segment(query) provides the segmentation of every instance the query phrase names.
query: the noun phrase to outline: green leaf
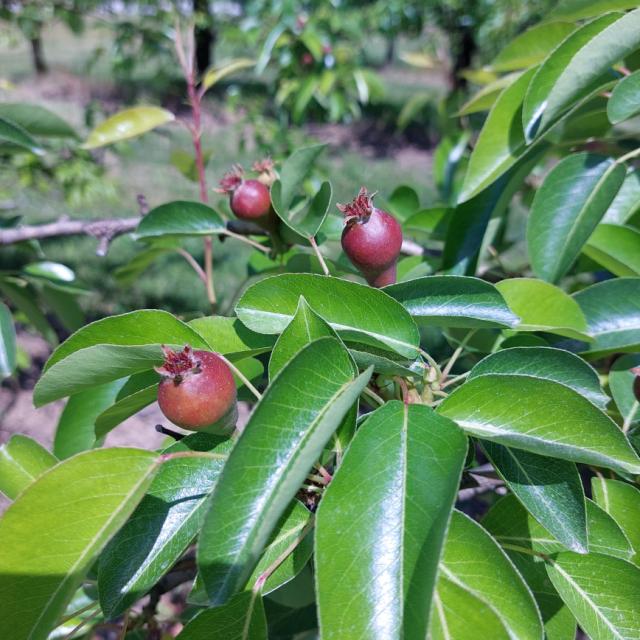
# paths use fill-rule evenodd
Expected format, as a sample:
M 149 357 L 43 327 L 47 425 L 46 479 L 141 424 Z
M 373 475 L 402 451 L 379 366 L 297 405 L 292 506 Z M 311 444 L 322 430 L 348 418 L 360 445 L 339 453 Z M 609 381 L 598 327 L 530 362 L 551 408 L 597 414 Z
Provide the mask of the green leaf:
M 73 128 L 63 119 L 51 111 L 39 105 L 33 104 L 4 102 L 0 104 L 0 117 L 8 120 L 20 126 L 30 134 L 36 136 L 63 138 L 78 138 L 77 134 Z
M 157 400 L 158 384 L 157 382 L 144 387 L 116 401 L 110 406 L 105 408 L 96 416 L 94 424 L 95 438 L 100 439 L 104 437 L 114 428 L 149 405 Z M 90 390 L 83 393 L 88 395 L 93 392 Z
M 323 338 L 310 344 L 297 354 L 275 378 L 258 404 L 231 454 L 211 497 L 198 548 L 198 564 L 210 601 L 221 605 L 246 584 L 279 518 L 301 485 L 314 461 L 320 456 L 322 449 L 368 382 L 371 370 L 354 379 L 352 361 L 343 346 L 335 338 Z
M 634 116 L 640 112 L 640 71 L 637 71 L 621 79 L 616 85 L 607 104 L 607 115 L 611 124 L 617 124 Z
M 39 306 L 35 289 L 25 281 L 17 278 L 8 279 L 0 279 L 0 291 L 12 302 L 14 306 L 26 316 L 28 320 L 42 335 L 47 341 L 54 345 L 57 343 L 57 336 L 43 312 Z
M 615 275 L 620 276 L 640 276 L 640 232 L 632 227 L 607 224 L 599 224 L 583 249 L 583 253 Z
M 565 19 L 571 21 L 581 20 L 602 14 L 608 12 L 634 8 L 638 5 L 636 0 L 561 0 L 548 15 L 548 18 L 559 19 Z
M 601 356 L 615 352 L 637 351 L 640 346 L 640 278 L 619 278 L 595 284 L 574 294 L 574 299 L 580 307 L 587 321 L 589 335 L 595 337 L 595 342 L 589 346 L 587 354 L 591 356 Z
M 262 599 L 259 594 L 250 591 L 246 591 L 238 594 L 223 606 L 207 609 L 196 615 L 184 628 L 175 639 L 178 640 L 210 640 L 214 637 L 226 640 L 267 640 L 267 630 Z
M 531 551 L 548 555 L 566 550 L 565 546 L 555 539 L 518 501 L 514 495 L 507 495 L 496 503 L 483 520 L 483 525 L 494 534 L 497 540 L 510 552 L 526 553 Z M 603 553 L 628 560 L 633 553 L 630 543 L 616 522 L 602 509 L 587 498 L 586 503 L 587 525 L 589 544 L 589 553 Z
M 460 109 L 457 115 L 462 116 L 489 110 L 493 106 L 500 95 L 505 88 L 513 83 L 521 74 L 520 72 L 515 72 L 500 77 L 484 86 L 467 100 Z
M 420 234 L 429 238 L 433 238 L 442 239 L 446 233 L 446 228 L 452 209 L 445 207 L 434 207 L 421 210 L 407 218 L 403 224 L 403 232 L 409 235 Z
M 531 278 L 516 278 L 499 282 L 495 285 L 513 312 L 520 317 L 521 323 L 516 327 L 516 331 L 543 331 L 584 341 L 592 341 L 585 317 L 580 307 L 573 298 L 559 288 L 549 283 Z
M 239 58 L 214 67 L 211 67 L 205 71 L 202 81 L 202 87 L 205 91 L 209 89 L 221 80 L 242 70 L 255 66 L 256 61 L 248 58 Z
M 633 386 L 635 375 L 629 370 L 633 367 L 640 367 L 640 354 L 630 354 L 617 358 L 609 372 L 608 383 L 617 408 L 626 424 L 631 425 L 640 421 L 640 404 L 633 391 Z
M 503 72 L 527 68 L 540 63 L 570 34 L 576 29 L 575 25 L 568 22 L 544 22 L 528 29 L 512 40 L 494 59 L 489 66 L 492 70 Z
M 418 329 L 408 312 L 396 301 L 382 291 L 363 285 L 334 278 L 307 274 L 285 274 L 267 278 L 249 287 L 238 301 L 235 310 L 240 320 L 252 330 L 268 334 L 281 333 L 295 315 L 300 295 L 304 296 L 310 306 L 335 329 L 343 339 L 350 339 L 393 351 L 408 358 L 416 358 L 419 341 Z
M 493 106 L 484 124 L 470 158 L 462 189 L 458 199 L 459 202 L 466 202 L 490 185 L 515 164 L 526 147 L 522 123 L 522 103 L 535 69 L 529 69 L 504 89 Z
M 401 185 L 396 187 L 387 200 L 386 204 L 390 212 L 401 221 L 408 219 L 413 214 L 417 212 L 420 208 L 420 204 L 418 195 L 414 189 L 407 185 Z
M 275 337 L 252 331 L 236 318 L 217 316 L 211 316 L 194 319 L 188 323 L 206 342 L 211 350 L 224 355 L 232 361 L 250 356 L 255 356 L 270 351 L 275 343 Z
M 623 225 L 634 215 L 640 206 L 640 171 L 634 168 L 630 168 L 621 187 L 607 211 L 602 221 L 606 223 Z
M 199 451 L 199 456 L 173 458 L 164 463 L 153 480 L 146 494 L 126 523 L 110 542 L 101 555 L 98 573 L 100 604 L 106 616 L 111 619 L 120 615 L 147 592 L 177 562 L 184 551 L 195 538 L 202 524 L 206 499 L 213 488 L 233 445 L 232 440 L 222 441 L 208 434 L 194 434 L 180 441 L 163 452 L 167 454 L 183 451 Z
M 0 302 L 0 380 L 12 375 L 16 367 L 16 334 L 11 313 L 8 307 L 2 302 Z
M 455 391 L 440 405 L 439 412 L 455 421 L 472 435 L 509 446 L 544 455 L 601 466 L 628 473 L 640 473 L 640 461 L 626 438 L 612 420 L 579 394 L 563 385 L 550 381 L 526 376 L 484 375 L 469 381 Z
M 208 348 L 207 342 L 192 328 L 165 311 L 155 310 L 141 310 L 105 318 L 87 325 L 75 333 L 55 350 L 45 365 L 45 371 L 71 354 L 78 350 L 97 345 L 111 344 L 117 345 L 189 344 L 195 348 Z
M 163 363 L 164 356 L 160 345 L 130 345 L 126 346 L 105 344 L 101 344 L 76 351 L 66 358 L 46 370 L 38 381 L 34 389 L 33 400 L 37 408 L 60 398 L 76 394 L 96 386 L 116 380 L 138 372 L 145 371 Z M 168 344 L 174 348 L 180 348 L 180 345 Z
M 542 639 L 542 622 L 531 592 L 506 555 L 486 530 L 462 512 L 454 511 L 451 521 L 440 567 L 440 575 L 467 591 L 487 605 L 496 613 L 511 637 L 519 640 Z
M 153 209 L 143 217 L 134 234 L 135 239 L 146 239 L 170 236 L 205 236 L 222 233 L 225 229 L 225 223 L 218 213 L 208 206 L 199 202 L 183 201 L 174 201 L 162 205 Z
M 586 24 L 567 37 L 547 58 L 539 68 L 530 85 L 525 98 L 522 113 L 522 122 L 528 141 L 546 131 L 565 112 L 592 93 L 605 81 L 611 66 L 633 51 L 640 43 L 640 10 L 625 14 L 606 14 Z
M 284 207 L 282 198 L 283 186 L 282 182 L 278 180 L 271 186 L 271 197 L 274 210 L 280 219 L 293 231 L 305 237 L 313 237 L 317 234 L 325 219 L 331 202 L 332 194 L 331 184 L 327 181 L 323 182 L 320 188 L 311 199 L 304 199 Z
M 138 279 L 155 261 L 176 251 L 177 246 L 161 246 L 166 242 L 168 244 L 177 243 L 177 240 L 165 239 L 159 242 L 160 246 L 154 246 L 155 243 L 142 251 L 136 254 L 128 261 L 116 268 L 113 273 L 117 281 L 120 286 L 128 286 L 134 284 Z
M 500 293 L 491 283 L 472 277 L 442 275 L 444 276 L 430 276 L 404 282 L 386 287 L 384 291 L 403 305 L 414 318 L 422 324 L 450 327 L 468 328 L 487 327 L 514 327 L 518 322 L 518 317 L 511 311 Z
M 427 407 L 391 401 L 373 413 L 356 434 L 338 471 L 325 493 L 319 507 L 316 538 L 316 567 L 319 615 L 323 638 L 327 640 L 350 638 L 384 639 L 399 638 L 425 638 L 438 563 L 467 448 L 466 438 L 452 422 L 443 419 Z M 365 486 L 367 495 L 365 503 L 358 497 Z
M 309 534 L 303 535 L 312 513 L 299 502 L 294 500 L 282 516 L 252 575 L 248 581 L 248 585 L 254 584 L 258 579 L 294 543 L 299 540 L 300 536 L 304 535 L 303 539 L 299 541 L 296 547 L 269 577 L 260 592 L 265 595 L 274 591 L 292 580 L 304 569 L 313 553 L 313 536 Z M 201 579 L 198 574 L 188 599 L 190 603 L 206 606 L 207 602 L 207 596 Z
M 58 462 L 57 458 L 36 441 L 26 436 L 19 434 L 14 434 L 5 444 L 0 447 L 0 491 L 8 498 L 13 500 L 36 479 L 42 474 Z
M 568 271 L 607 210 L 625 179 L 626 168 L 609 158 L 588 153 L 577 153 L 564 158 L 548 173 L 533 202 L 527 228 L 527 239 L 529 255 L 534 273 L 539 277 L 550 282 L 556 282 Z
M 305 346 L 314 340 L 323 337 L 337 337 L 334 331 L 308 304 L 302 295 L 299 300 L 296 312 L 290 323 L 285 329 L 275 344 L 269 362 L 269 375 L 271 379 Z
M 0 116 L 0 142 L 8 143 L 28 150 L 35 154 L 41 155 L 45 152 L 42 149 L 29 133 L 17 124 L 10 120 Z
M 431 619 L 429 638 L 433 640 L 476 640 L 480 638 L 491 638 L 491 640 L 510 640 L 510 636 L 504 626 L 496 612 L 487 604 L 467 590 L 450 581 L 441 575 L 439 578 L 433 600 L 433 611 Z
M 175 120 L 174 114 L 164 109 L 153 106 L 140 106 L 123 110 L 108 118 L 92 130 L 83 146 L 87 149 L 92 149 L 112 144 L 119 141 L 136 137 L 165 124 Z
M 158 454 L 135 449 L 99 449 L 83 453 L 57 465 L 31 485 L 9 508 L 0 521 L 0 573 L 3 577 L 0 587 L 0 637 L 20 639 L 45 640 L 103 547 L 126 520 L 144 494 L 159 466 Z
M 469 380 L 482 375 L 493 374 L 524 375 L 554 381 L 569 387 L 589 400 L 600 409 L 604 409 L 610 400 L 601 388 L 598 374 L 592 367 L 579 357 L 572 353 L 564 350 L 547 347 L 515 347 L 501 350 L 486 357 L 473 367 L 469 375 Z
M 592 477 L 591 482 L 592 491 L 595 502 L 607 512 L 618 524 L 630 542 L 635 552 L 630 560 L 640 567 L 640 491 L 630 484 L 616 480 L 599 477 Z
M 283 164 L 280 173 L 279 201 L 282 211 L 288 211 L 292 205 L 295 196 L 302 188 L 302 183 L 311 171 L 312 168 L 319 155 L 325 150 L 327 144 L 320 144 L 297 149 Z
M 576 464 L 502 446 L 488 441 L 483 443 L 483 447 L 493 465 L 512 491 L 527 509 L 546 529 L 568 549 L 581 553 L 586 553 L 588 549 L 587 527 L 585 497 Z
M 592 640 L 634 640 L 640 636 L 640 609 L 637 603 L 637 597 L 640 592 L 640 569 L 621 559 L 599 554 L 580 555 L 569 552 L 563 552 L 554 557 L 546 567 L 550 579 L 564 601 L 571 610 L 580 625 Z
M 115 402 L 117 396 L 126 380 L 120 379 L 100 385 L 71 396 L 67 402 L 59 419 L 55 435 L 53 451 L 58 458 L 63 459 L 92 448 L 96 443 L 95 423 L 98 416 Z

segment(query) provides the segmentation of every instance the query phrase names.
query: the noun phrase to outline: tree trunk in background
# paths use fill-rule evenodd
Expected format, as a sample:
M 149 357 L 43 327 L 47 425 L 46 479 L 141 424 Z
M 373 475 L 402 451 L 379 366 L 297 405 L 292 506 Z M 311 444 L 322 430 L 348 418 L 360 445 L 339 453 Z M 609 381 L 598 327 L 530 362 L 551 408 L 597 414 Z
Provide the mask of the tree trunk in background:
M 195 28 L 196 58 L 196 63 L 198 72 L 203 73 L 213 62 L 213 58 L 212 49 L 215 43 L 216 35 L 212 25 L 212 18 L 209 7 L 209 0 L 193 0 L 193 11 L 201 16 L 200 24 Z
M 460 72 L 471 67 L 473 56 L 476 52 L 477 46 L 474 36 L 472 27 L 463 26 L 458 28 L 455 38 L 453 67 L 451 72 L 452 76 L 450 80 L 452 89 L 454 90 L 465 89 L 467 84 L 466 79 L 460 75 Z
M 44 56 L 42 41 L 39 33 L 30 39 L 30 43 L 32 55 L 32 61 L 34 68 L 38 74 L 46 73 L 48 69 Z
M 394 36 L 387 37 L 386 46 L 385 62 L 389 65 L 392 64 L 395 58 L 396 48 L 396 37 Z

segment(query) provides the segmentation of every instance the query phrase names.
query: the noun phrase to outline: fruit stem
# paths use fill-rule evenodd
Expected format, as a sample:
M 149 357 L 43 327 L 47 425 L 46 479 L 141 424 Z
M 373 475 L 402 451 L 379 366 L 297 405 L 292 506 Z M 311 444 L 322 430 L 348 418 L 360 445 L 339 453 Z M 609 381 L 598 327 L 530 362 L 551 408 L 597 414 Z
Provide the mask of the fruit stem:
M 184 434 L 182 434 L 167 428 L 160 424 L 155 424 L 155 430 L 159 433 L 170 436 L 176 440 L 180 440 L 184 438 Z
M 182 248 L 176 249 L 177 253 L 181 255 L 189 264 L 201 280 L 206 284 L 207 278 L 205 273 L 201 266 L 189 252 Z
M 226 229 L 221 234 L 234 238 L 247 244 L 267 254 L 270 253 L 271 249 L 253 240 L 242 235 Z
M 268 579 L 297 547 L 304 539 L 308 533 L 315 524 L 315 519 L 313 514 L 294 540 L 274 561 L 257 579 L 252 590 L 254 594 L 259 593 Z
M 245 375 L 231 362 L 221 354 L 217 354 L 232 370 L 235 374 L 247 387 L 254 395 L 258 400 L 262 400 L 262 394 L 256 389 Z
M 419 348 L 418 350 L 422 357 L 426 359 L 429 364 L 433 367 L 437 374 L 438 379 L 441 379 L 442 373 L 438 364 L 425 350 Z
M 448 379 L 447 381 L 440 385 L 440 389 L 443 389 L 453 384 L 455 384 L 461 381 L 467 377 L 470 373 L 470 371 L 468 371 L 464 373 L 453 377 Z
M 363 388 L 363 393 L 368 396 L 372 399 L 380 406 L 384 405 L 385 403 L 384 399 L 383 399 L 377 394 L 373 391 L 367 387 Z
M 70 633 L 64 636 L 63 640 L 69 640 L 83 627 L 89 623 L 94 619 L 101 613 L 101 609 L 98 607 L 97 609 L 84 619 L 70 631 Z
M 330 276 L 330 272 L 326 263 L 320 251 L 314 236 L 309 236 L 308 238 L 309 242 L 315 253 L 320 263 L 321 268 L 326 276 Z
M 459 357 L 463 353 L 464 349 L 469 341 L 473 336 L 476 332 L 476 328 L 467 333 L 451 356 L 443 370 L 440 380 L 441 384 L 445 382 L 452 368 Z

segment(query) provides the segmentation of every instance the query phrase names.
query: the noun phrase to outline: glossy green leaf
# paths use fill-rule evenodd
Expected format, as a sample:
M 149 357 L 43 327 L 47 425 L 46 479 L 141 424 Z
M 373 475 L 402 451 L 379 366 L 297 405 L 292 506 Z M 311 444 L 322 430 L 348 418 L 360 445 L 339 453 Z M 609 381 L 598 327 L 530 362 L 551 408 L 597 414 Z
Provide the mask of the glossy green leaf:
M 640 10 L 625 14 L 606 14 L 588 23 L 571 34 L 550 54 L 537 71 L 530 85 L 525 98 L 522 113 L 522 120 L 527 139 L 531 140 L 545 131 L 565 112 L 600 86 L 611 66 L 633 51 L 640 43 Z
M 300 295 L 304 296 L 310 306 L 336 330 L 343 339 L 351 339 L 378 347 L 390 349 L 405 357 L 414 358 L 417 354 L 419 339 L 417 327 L 408 312 L 396 301 L 382 291 L 348 281 L 308 274 L 285 274 L 264 279 L 248 288 L 236 305 L 236 312 L 240 320 L 252 330 L 267 333 L 281 333 L 295 315 Z
M 548 17 L 556 19 L 564 19 L 574 21 L 592 17 L 608 12 L 634 8 L 638 5 L 636 0 L 561 0 L 552 10 Z
M 42 149 L 29 133 L 17 124 L 10 120 L 0 116 L 0 142 L 7 143 L 27 150 L 39 155 L 44 153 Z
M 466 515 L 456 511 L 452 516 L 440 568 L 440 575 L 469 592 L 491 608 L 498 616 L 512 638 L 525 639 L 542 639 L 542 622 L 532 594 L 506 555 L 486 530 Z
M 574 299 L 580 307 L 587 321 L 589 335 L 595 337 L 595 342 L 589 346 L 587 353 L 591 355 L 604 355 L 615 352 L 637 351 L 640 346 L 640 278 L 618 278 L 595 284 L 575 294 Z
M 178 560 L 184 551 L 195 538 L 202 524 L 205 502 L 222 470 L 233 444 L 231 440 L 223 441 L 207 434 L 194 434 L 174 444 L 164 452 L 199 451 L 202 455 L 170 459 L 162 465 L 143 498 L 129 519 L 107 546 L 100 557 L 98 580 L 101 607 L 108 618 L 115 618 L 145 594 Z
M 223 354 L 232 361 L 249 356 L 253 356 L 270 351 L 277 339 L 273 336 L 252 331 L 236 318 L 217 316 L 210 316 L 194 319 L 188 323 L 206 342 L 211 350 Z
M 518 324 L 518 317 L 510 310 L 502 296 L 492 284 L 477 278 L 444 275 L 420 278 L 385 287 L 384 291 L 400 302 L 415 319 L 424 324 L 441 326 L 467 328 L 486 327 L 513 327 Z
M 223 606 L 207 609 L 196 615 L 177 636 L 177 640 L 209 640 L 216 638 L 227 640 L 267 640 L 267 630 L 262 599 L 259 594 L 249 591 L 245 591 L 238 594 Z
M 619 81 L 614 88 L 610 98 L 607 104 L 607 115 L 611 123 L 616 124 L 628 119 L 636 115 L 640 112 L 640 72 L 637 71 Z
M 444 237 L 448 220 L 453 210 L 447 207 L 432 207 L 434 208 L 423 209 L 408 217 L 403 224 L 403 232 L 411 236 L 415 234 L 435 238 L 440 238 Z
M 269 377 L 273 378 L 304 346 L 316 339 L 323 337 L 337 337 L 334 331 L 309 305 L 301 295 L 294 317 L 278 339 L 273 349 L 269 364 Z
M 616 406 L 622 417 L 624 424 L 631 425 L 640 421 L 640 404 L 633 391 L 633 386 L 635 374 L 631 372 L 631 368 L 636 367 L 640 367 L 640 354 L 630 354 L 617 358 L 609 372 L 609 387 L 613 396 Z
M 583 253 L 612 273 L 617 276 L 640 276 L 640 232 L 632 227 L 607 224 L 600 224 L 591 236 L 583 249 Z
M 483 520 L 483 525 L 487 527 L 507 550 L 522 553 L 533 551 L 547 555 L 567 550 L 566 546 L 561 543 L 534 518 L 513 495 L 507 495 L 496 503 Z M 633 550 L 623 531 L 607 513 L 591 500 L 587 499 L 586 506 L 589 553 L 603 553 L 628 560 L 633 554 Z
M 247 582 L 247 586 L 254 585 L 263 573 L 272 566 L 274 562 L 294 544 L 298 543 L 295 548 L 269 577 L 260 591 L 264 595 L 269 594 L 292 580 L 304 569 L 313 553 L 313 537 L 308 531 L 311 512 L 295 499 L 282 516 L 252 575 Z M 192 590 L 187 601 L 196 604 L 207 606 L 207 596 L 201 578 L 197 576 Z M 307 531 L 305 536 L 305 527 Z
M 469 380 L 482 375 L 493 374 L 525 375 L 557 382 L 571 388 L 588 399 L 599 408 L 604 409 L 609 401 L 609 397 L 601 389 L 598 373 L 582 359 L 571 352 L 547 347 L 515 347 L 501 350 L 486 357 L 473 367 L 469 375 Z
M 11 312 L 7 306 L 2 302 L 0 302 L 0 379 L 10 376 L 15 371 L 16 365 L 16 335 Z
M 401 221 L 405 220 L 420 209 L 420 204 L 418 195 L 414 189 L 407 185 L 400 185 L 393 190 L 386 203 L 389 212 Z
M 74 395 L 69 398 L 59 419 L 56 430 L 54 441 L 53 451 L 58 458 L 63 459 L 91 448 L 96 445 L 96 434 L 95 425 L 97 417 L 115 402 L 116 398 L 124 383 L 124 378 L 100 385 Z
M 14 499 L 39 476 L 58 462 L 57 458 L 35 440 L 20 434 L 14 434 L 4 445 L 0 446 L 0 491 L 10 499 Z
M 77 134 L 73 128 L 63 119 L 59 116 L 51 111 L 39 105 L 33 104 L 4 102 L 0 104 L 0 117 L 5 118 L 21 127 L 33 136 L 64 138 L 77 138 Z
M 602 221 L 606 223 L 624 225 L 640 207 L 640 171 L 634 168 L 630 168 L 627 173 L 624 182 L 609 207 Z
M 640 567 L 640 491 L 630 484 L 621 481 L 599 477 L 592 477 L 591 484 L 594 500 L 601 507 L 616 521 L 630 542 L 635 553 L 631 560 Z
M 322 338 L 307 346 L 285 366 L 271 384 L 258 404 L 231 454 L 211 497 L 198 548 L 198 564 L 210 601 L 221 605 L 243 587 L 253 571 L 261 553 L 280 517 L 302 483 L 313 463 L 320 455 L 324 446 L 366 385 L 371 373 L 370 369 L 354 380 L 352 361 L 343 346 L 335 338 Z
M 223 79 L 238 72 L 255 66 L 256 61 L 248 58 L 239 58 L 214 67 L 211 67 L 205 71 L 202 81 L 202 88 L 206 91 Z
M 316 568 L 319 614 L 322 637 L 326 639 L 360 638 L 387 640 L 398 638 L 425 638 L 438 563 L 467 448 L 466 438 L 452 422 L 443 419 L 427 407 L 391 401 L 373 413 L 357 433 L 338 471 L 326 492 L 319 507 L 316 538 Z M 368 489 L 365 503 L 358 497 L 365 485 Z
M 303 182 L 310 172 L 315 162 L 326 146 L 325 144 L 320 144 L 298 149 L 284 162 L 280 171 L 279 204 L 283 211 L 288 211 L 292 204 L 297 193 L 301 191 Z
M 554 557 L 546 567 L 549 578 L 588 636 L 594 640 L 634 640 L 640 636 L 640 609 L 638 605 L 638 593 L 640 593 L 640 569 L 621 559 L 599 554 L 580 555 L 569 552 L 563 552 Z
M 154 402 L 157 398 L 158 383 L 155 382 L 118 399 L 110 406 L 105 408 L 96 416 L 94 424 L 95 438 L 100 439 L 107 435 L 107 433 L 130 417 Z M 87 390 L 86 395 L 92 392 Z
M 510 640 L 510 636 L 496 612 L 487 604 L 466 589 L 449 580 L 441 575 L 438 580 L 437 587 L 433 599 L 433 610 L 431 620 L 429 638 L 433 640 L 476 640 L 480 638 L 490 638 L 494 640 Z
M 640 473 L 640 461 L 626 438 L 612 420 L 581 395 L 563 385 L 547 380 L 524 376 L 496 375 L 484 375 L 469 381 L 452 393 L 439 407 L 439 412 L 455 421 L 472 435 L 516 448 L 544 455 L 606 467 L 628 473 Z
M 328 181 L 323 182 L 319 190 L 309 199 L 304 199 L 286 206 L 283 200 L 283 193 L 284 187 L 282 181 L 278 180 L 271 186 L 271 196 L 273 207 L 280 219 L 293 231 L 305 237 L 314 237 L 322 225 L 328 212 L 332 197 L 332 190 L 331 185 Z
M 11 302 L 18 310 L 25 314 L 28 320 L 33 326 L 49 343 L 53 345 L 57 344 L 57 336 L 51 325 L 38 304 L 37 294 L 33 286 L 21 279 L 14 278 L 0 279 L 0 290 Z
M 529 255 L 533 271 L 539 277 L 550 282 L 557 282 L 570 268 L 609 207 L 625 178 L 626 168 L 610 158 L 586 153 L 577 153 L 564 158 L 548 173 L 533 202 L 527 228 L 527 239 Z
M 489 66 L 494 70 L 501 72 L 527 68 L 540 63 L 570 34 L 575 30 L 575 25 L 568 22 L 547 22 L 531 27 L 512 40 L 494 59 Z
M 98 449 L 80 454 L 54 467 L 26 489 L 0 519 L 0 542 L 3 552 L 0 557 L 0 637 L 7 638 L 38 640 L 45 639 L 103 547 L 126 520 L 144 494 L 159 466 L 158 454 L 136 449 Z
M 123 110 L 108 118 L 92 130 L 83 146 L 87 149 L 93 149 L 138 136 L 158 127 L 173 121 L 176 117 L 170 111 L 154 106 L 139 106 Z
M 208 348 L 207 342 L 192 328 L 165 311 L 155 310 L 141 310 L 105 318 L 87 325 L 75 333 L 56 349 L 50 357 L 45 366 L 45 371 L 77 350 L 97 345 L 113 344 L 117 345 L 188 344 L 195 348 Z
M 217 234 L 222 233 L 225 229 L 225 223 L 218 213 L 208 206 L 199 202 L 185 201 L 174 201 L 159 206 L 151 210 L 143 217 L 134 234 L 136 239 L 147 239 L 168 236 L 197 236 Z
M 458 201 L 464 202 L 469 200 L 491 184 L 516 163 L 526 146 L 522 124 L 522 103 L 535 69 L 530 69 L 505 88 L 494 104 L 484 124 L 470 158 L 462 189 Z
M 540 331 L 552 333 L 584 341 L 592 341 L 585 317 L 580 307 L 575 300 L 559 288 L 546 282 L 530 278 L 516 278 L 499 282 L 495 285 L 513 312 L 522 320 L 516 328 L 519 331 Z
M 474 275 L 484 237 L 491 219 L 500 219 L 517 190 L 521 188 L 522 182 L 534 167 L 545 147 L 539 144 L 537 149 L 529 152 L 509 170 L 488 187 L 469 200 L 457 206 L 452 213 L 447 230 L 446 239 L 442 260 L 442 268 L 451 274 Z
M 497 78 L 492 82 L 484 86 L 467 100 L 459 110 L 458 115 L 462 116 L 490 110 L 504 89 L 515 81 L 521 74 L 520 72 L 514 72 Z
M 66 358 L 46 370 L 37 383 L 34 389 L 33 400 L 37 408 L 60 398 L 76 394 L 96 386 L 116 380 L 138 372 L 145 371 L 163 363 L 164 356 L 160 345 L 123 345 L 101 344 L 76 351 Z M 181 345 L 170 344 L 174 349 Z
M 493 465 L 512 491 L 527 509 L 546 529 L 568 549 L 581 553 L 587 553 L 588 546 L 585 498 L 581 480 L 575 464 L 564 460 L 552 459 L 529 452 L 511 448 L 487 441 L 483 443 L 483 447 Z

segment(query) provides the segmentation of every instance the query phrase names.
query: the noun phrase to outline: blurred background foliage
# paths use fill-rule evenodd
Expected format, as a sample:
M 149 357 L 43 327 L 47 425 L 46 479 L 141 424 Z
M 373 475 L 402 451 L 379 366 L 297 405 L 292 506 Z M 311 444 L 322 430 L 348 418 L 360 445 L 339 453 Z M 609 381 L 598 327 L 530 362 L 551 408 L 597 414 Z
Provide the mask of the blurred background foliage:
M 249 165 L 266 154 L 281 160 L 295 147 L 318 139 L 331 145 L 318 169 L 320 176 L 332 180 L 336 202 L 348 200 L 363 183 L 388 198 L 399 185 L 411 185 L 424 208 L 451 200 L 453 187 L 441 167 L 462 138 L 457 112 L 472 93 L 498 77 L 490 71 L 469 72 L 489 63 L 509 40 L 542 17 L 553 3 L 543 0 L 524 3 L 511 0 L 444 1 L 422 0 L 289 0 L 187 1 L 1 0 L 0 5 L 0 103 L 39 103 L 61 116 L 82 136 L 97 123 L 124 106 L 151 102 L 185 114 L 184 83 L 173 49 L 176 24 L 196 23 L 197 67 L 202 71 L 239 57 L 256 61 L 251 68 L 221 79 L 207 96 L 204 135 L 209 186 L 213 187 L 234 161 Z M 52 136 L 45 154 L 13 153 L 0 156 L 0 214 L 3 225 L 19 214 L 25 223 L 49 222 L 64 216 L 94 218 L 136 215 L 139 194 L 153 207 L 167 200 L 195 198 L 197 191 L 189 167 L 190 142 L 187 133 L 176 126 L 93 153 L 80 148 L 77 137 Z M 135 244 L 128 236 L 116 239 L 106 258 L 95 258 L 95 242 L 88 238 L 64 238 L 0 251 L 0 270 L 12 270 L 41 259 L 68 264 L 85 292 L 77 300 L 88 319 L 136 308 L 153 307 L 189 314 L 207 312 L 207 304 L 187 265 L 173 254 L 154 262 L 144 277 L 122 283 L 116 270 L 137 255 Z M 215 242 L 217 281 L 223 312 L 230 305 L 250 266 L 250 250 Z M 484 115 L 471 112 L 466 124 L 477 129 Z M 199 258 L 200 242 L 188 247 Z

